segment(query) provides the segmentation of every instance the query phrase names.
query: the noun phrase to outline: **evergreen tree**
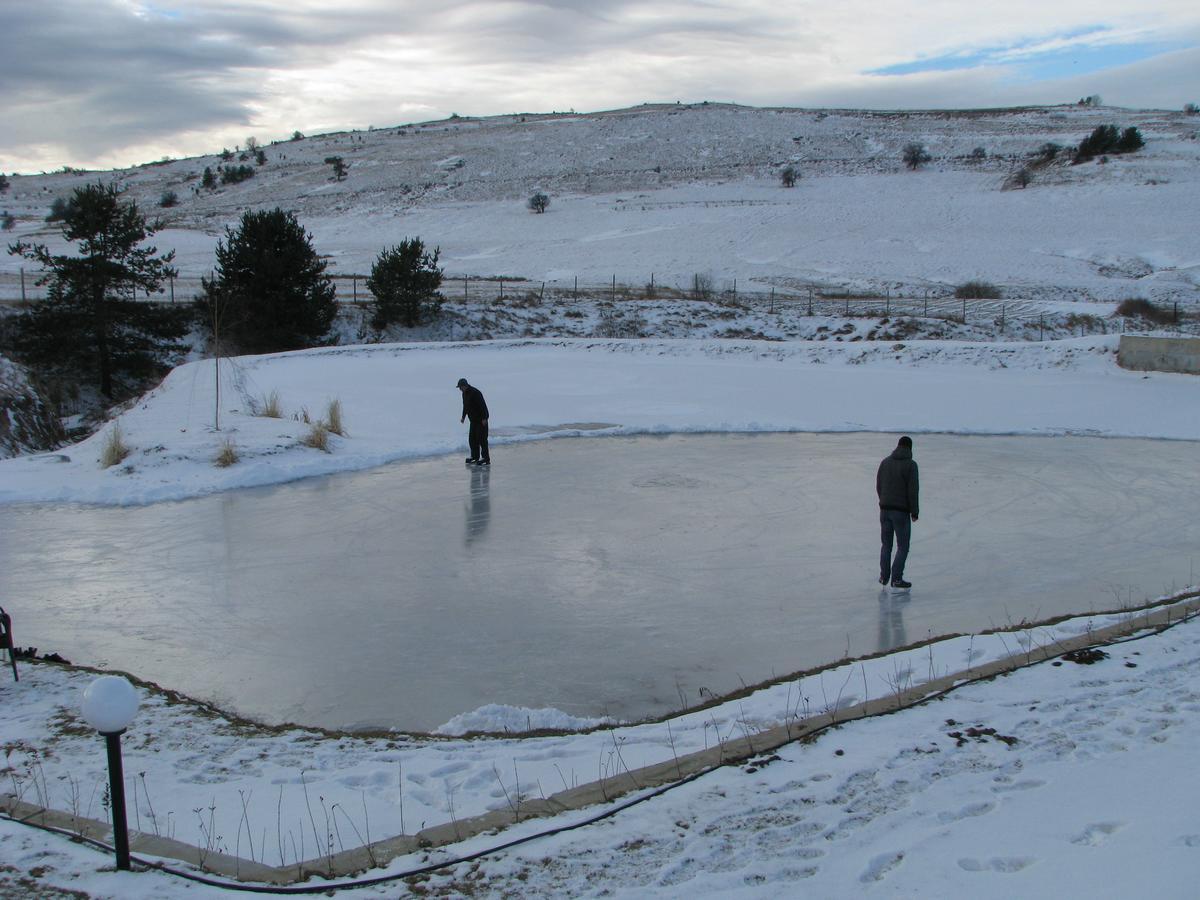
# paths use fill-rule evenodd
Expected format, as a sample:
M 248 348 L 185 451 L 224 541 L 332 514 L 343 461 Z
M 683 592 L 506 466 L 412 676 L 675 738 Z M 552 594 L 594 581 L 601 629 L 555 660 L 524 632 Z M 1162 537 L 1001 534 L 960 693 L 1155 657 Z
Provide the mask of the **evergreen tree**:
M 1125 153 L 1134 152 L 1140 149 L 1144 146 L 1144 140 L 1136 127 L 1129 127 L 1123 131 L 1120 138 L 1117 142 L 1115 149 L 1117 153 Z
M 427 317 L 436 317 L 440 311 L 442 298 L 438 290 L 443 278 L 443 272 L 437 265 L 440 249 L 427 253 L 420 238 L 411 238 L 381 252 L 374 263 L 366 284 L 375 299 L 372 327 L 380 331 L 395 321 L 407 327 L 414 327 Z
M 77 379 L 82 373 L 94 379 L 100 392 L 109 399 L 137 390 L 146 379 L 162 371 L 170 355 L 185 349 L 179 341 L 187 329 L 188 311 L 136 300 L 136 292 L 159 292 L 162 282 L 176 273 L 171 264 L 174 252 L 159 256 L 155 247 L 141 245 L 156 232 L 133 202 L 122 202 L 118 188 L 97 183 L 76 189 L 64 209 L 61 230 L 66 241 L 78 245 L 78 255 L 54 254 L 44 245 L 19 241 L 9 246 L 9 252 L 39 263 L 47 273 L 39 283 L 49 284 L 48 297 L 19 318 L 14 343 L 18 356 L 39 373 Z
M 206 166 L 202 177 L 201 186 L 206 189 L 212 190 L 216 188 L 217 185 L 216 178 L 211 167 Z
M 349 166 L 341 156 L 331 156 L 325 158 L 324 162 L 332 166 L 336 180 L 341 181 L 346 177 Z
M 326 335 L 336 315 L 335 288 L 325 271 L 326 265 L 312 248 L 310 236 L 292 214 L 278 208 L 268 211 L 245 211 L 237 229 L 226 227 L 226 237 L 216 245 L 217 266 L 213 280 L 202 279 L 203 294 L 198 302 L 204 325 L 222 341 L 228 341 L 244 352 L 261 353 L 300 349 L 318 345 Z

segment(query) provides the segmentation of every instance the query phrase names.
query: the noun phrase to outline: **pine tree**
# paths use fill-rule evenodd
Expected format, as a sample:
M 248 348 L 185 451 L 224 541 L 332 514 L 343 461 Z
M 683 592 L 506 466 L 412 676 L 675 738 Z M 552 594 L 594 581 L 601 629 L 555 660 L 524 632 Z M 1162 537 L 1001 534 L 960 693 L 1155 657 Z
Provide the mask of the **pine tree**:
M 49 285 L 47 298 L 20 317 L 14 342 L 19 357 L 40 373 L 76 379 L 85 374 L 94 380 L 100 392 L 109 399 L 132 392 L 165 367 L 170 356 L 185 349 L 179 341 L 186 331 L 189 311 L 136 300 L 136 292 L 160 292 L 162 281 L 175 275 L 172 252 L 159 256 L 154 246 L 141 246 L 156 231 L 132 201 L 123 203 L 118 187 L 97 183 L 77 189 L 65 204 L 61 228 L 65 241 L 78 245 L 78 255 L 54 254 L 44 245 L 15 242 L 8 251 L 40 264 L 47 274 L 38 282 Z
M 226 238 L 216 246 L 217 266 L 213 280 L 202 279 L 203 294 L 199 301 L 202 322 L 215 336 L 245 352 L 264 353 L 306 348 L 322 343 L 336 315 L 335 288 L 325 271 L 326 265 L 312 248 L 310 236 L 291 213 L 278 208 L 267 211 L 245 211 L 237 229 L 226 228 Z
M 442 297 L 438 292 L 444 273 L 437 266 L 440 250 L 436 247 L 432 253 L 427 253 L 420 238 L 412 238 L 381 252 L 374 263 L 366 284 L 375 299 L 372 327 L 381 331 L 393 322 L 399 322 L 407 327 L 414 327 L 427 317 L 435 317 L 440 311 Z

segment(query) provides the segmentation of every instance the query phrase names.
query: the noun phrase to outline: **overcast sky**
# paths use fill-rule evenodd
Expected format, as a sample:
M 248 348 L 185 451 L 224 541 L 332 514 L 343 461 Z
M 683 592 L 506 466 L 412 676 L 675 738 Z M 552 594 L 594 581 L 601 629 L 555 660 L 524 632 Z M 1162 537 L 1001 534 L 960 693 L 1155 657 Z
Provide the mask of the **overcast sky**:
M 302 0 L 5 0 L 0 41 L 0 172 L 35 172 L 68 166 L 108 168 L 217 151 L 255 138 L 264 143 L 293 134 L 392 125 L 459 115 L 611 109 L 658 101 L 713 101 L 813 107 L 932 108 L 1061 103 L 1096 94 L 1113 106 L 1175 108 L 1200 100 L 1200 2 L 1196 0 L 1008 0 L 1002 4 L 961 0 L 658 0 L 347 0 L 319 3 Z

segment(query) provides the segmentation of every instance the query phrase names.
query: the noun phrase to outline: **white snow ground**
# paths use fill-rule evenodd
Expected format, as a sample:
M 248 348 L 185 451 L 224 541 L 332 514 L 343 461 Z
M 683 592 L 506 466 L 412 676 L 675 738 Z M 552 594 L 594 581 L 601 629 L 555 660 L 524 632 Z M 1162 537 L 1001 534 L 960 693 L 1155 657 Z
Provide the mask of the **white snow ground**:
M 457 379 L 464 376 L 482 388 L 489 402 L 493 446 L 555 435 L 707 431 L 851 431 L 1108 435 L 1200 440 L 1200 416 L 1195 415 L 1200 383 L 1194 376 L 1126 371 L 1115 365 L 1116 336 L 1029 343 L 902 342 L 622 341 L 541 340 L 344 347 L 221 361 L 220 431 L 216 431 L 215 362 L 186 363 L 92 438 L 57 452 L 0 461 L 0 501 L 145 503 L 378 465 L 392 460 L 460 451 L 466 444 Z M 333 400 L 341 402 L 346 434 L 332 437 L 328 453 L 303 445 L 303 439 Z M 105 469 L 98 462 L 115 427 L 132 451 L 122 464 Z M 278 393 L 283 418 L 253 415 L 271 393 Z M 233 466 L 219 467 L 214 462 L 227 441 L 241 457 Z
M 247 208 L 280 205 L 296 211 L 337 274 L 363 273 L 383 245 L 416 234 L 441 248 L 449 276 L 516 276 L 561 287 L 580 282 L 687 285 L 696 273 L 759 290 L 838 286 L 917 297 L 978 277 L 999 283 L 1023 312 L 1104 317 L 1126 296 L 1194 307 L 1200 260 L 1196 121 L 1177 113 L 1061 108 L 965 115 L 751 110 L 714 106 L 644 108 L 603 115 L 465 120 L 273 145 L 263 172 L 241 186 L 192 197 L 189 188 L 214 158 L 176 161 L 113 174 L 150 210 L 166 188 L 183 196 L 158 244 L 177 248 L 184 277 L 208 272 L 216 237 Z M 498 445 L 606 422 L 614 432 L 779 429 L 1112 434 L 1200 440 L 1196 378 L 1118 370 L 1111 336 L 1026 345 L 1029 330 L 997 335 L 1005 344 L 897 340 L 864 320 L 785 320 L 770 314 L 731 324 L 786 343 L 732 340 L 671 307 L 644 305 L 649 334 L 698 340 L 553 340 L 572 316 L 595 328 L 595 312 L 496 309 L 485 321 L 452 314 L 449 338 L 534 334 L 550 339 L 340 348 L 224 362 L 221 431 L 214 429 L 213 362 L 189 362 L 118 419 L 133 452 L 122 467 L 97 468 L 103 433 L 59 453 L 0 462 L 0 501 L 144 503 L 448 452 L 463 444 L 453 383 L 464 374 L 487 390 Z M 1200 867 L 1200 833 L 1191 814 L 1200 707 L 1191 684 L 1200 652 L 1200 629 L 1192 623 L 1130 645 L 1092 668 L 1047 665 L 958 691 L 941 702 L 837 729 L 761 768 L 724 770 L 583 831 L 542 841 L 414 887 L 453 895 L 758 896 L 1054 896 L 1086 890 L 1097 896 L 1191 897 Z M 873 696 L 910 672 L 943 671 L 1004 653 L 1001 639 L 974 637 L 889 657 L 766 692 L 671 724 L 525 741 L 378 741 L 259 731 L 151 693 L 126 743 L 133 810 L 143 827 L 202 844 L 209 814 L 221 846 L 248 852 L 242 800 L 259 859 L 293 861 L 307 818 L 301 783 L 374 837 L 462 816 L 503 805 L 516 777 L 531 794 L 593 779 L 613 743 L 631 767 L 795 714 L 797 703 L 819 708 L 851 681 Z M 29 664 L 19 686 L 0 678 L 0 732 L 11 791 L 60 809 L 98 812 L 103 763 L 96 739 L 76 728 L 77 693 L 88 674 Z M 217 893 L 154 874 L 119 874 L 95 851 L 0 820 L 0 888 L 15 896 L 174 897 Z M 1025 191 L 1000 192 L 1002 179 L 1046 140 L 1070 145 L 1106 122 L 1143 129 L 1147 150 L 1109 163 L 1045 169 Z M 15 177 L 3 204 L 18 217 L 12 237 L 48 239 L 45 208 L 88 174 Z M 343 403 L 348 433 L 326 454 L 299 445 L 307 426 L 335 397 Z M 924 173 L 900 173 L 899 149 L 911 139 L 926 142 L 937 159 Z M 279 391 L 286 418 L 265 420 L 248 414 L 270 392 Z M 340 151 L 353 163 L 346 182 L 331 182 L 321 159 Z M 550 213 L 533 217 L 522 203 L 535 188 L 552 194 Z M 17 291 L 20 260 L 0 259 L 4 297 Z M 524 710 L 483 710 L 493 728 L 526 721 Z M 778 167 L 798 163 L 802 182 L 790 192 L 778 187 Z M 1018 740 L 954 739 L 947 733 L 973 726 Z M 242 461 L 221 470 L 212 461 L 228 438 Z M 976 145 L 988 151 L 984 165 L 967 160 Z M 396 896 L 395 885 L 362 894 Z
M 1200 660 L 1200 624 L 1193 620 L 1162 633 L 1107 647 L 1108 657 L 1093 665 L 1043 663 L 1001 678 L 961 687 L 939 701 L 843 726 L 749 764 L 726 768 L 576 832 L 545 838 L 417 881 L 352 890 L 348 896 L 395 896 L 407 889 L 434 896 L 946 896 L 964 891 L 981 898 L 1083 896 L 1184 898 L 1193 896 L 1200 869 L 1200 834 L 1190 801 L 1200 783 L 1192 758 L 1200 732 L 1200 696 L 1192 676 Z M 956 638 L 788 683 L 674 722 L 562 737 L 429 744 L 394 740 L 321 740 L 307 732 L 262 733 L 145 691 L 142 711 L 125 739 L 132 823 L 205 846 L 205 825 L 222 835 L 215 843 L 264 860 L 288 862 L 308 822 L 302 790 L 306 786 L 317 816 L 336 804 L 342 817 L 339 838 L 354 846 L 351 825 L 376 837 L 428 822 L 504 806 L 517 787 L 533 798 L 590 777 L 616 745 L 630 768 L 865 696 L 887 696 L 894 687 L 1099 627 L 1117 617 L 1087 617 L 1014 634 Z M 104 771 L 99 739 L 79 726 L 75 701 L 89 674 L 44 664 L 24 665 L 22 683 L 2 682 L 8 774 L 14 792 L 64 809 L 96 814 Z M 0 883 L 9 893 L 132 898 L 226 895 L 158 872 L 116 873 L 107 854 L 0 819 Z M 402 872 L 585 818 L 587 809 L 400 859 L 369 876 Z

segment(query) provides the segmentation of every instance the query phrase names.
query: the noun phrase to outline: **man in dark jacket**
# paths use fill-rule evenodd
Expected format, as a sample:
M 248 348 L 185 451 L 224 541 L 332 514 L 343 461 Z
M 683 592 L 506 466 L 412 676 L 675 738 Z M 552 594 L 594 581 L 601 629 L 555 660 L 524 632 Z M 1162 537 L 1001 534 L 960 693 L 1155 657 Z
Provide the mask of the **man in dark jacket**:
M 471 456 L 466 460 L 466 464 L 490 465 L 490 457 L 488 445 L 488 409 L 482 393 L 476 388 L 470 385 L 465 378 L 460 378 L 457 385 L 463 396 L 463 409 L 460 423 L 469 419 L 470 423 L 468 437 Z
M 912 456 L 912 439 L 904 435 L 899 439 L 896 449 L 880 463 L 877 473 L 876 486 L 879 501 L 882 545 L 880 556 L 880 584 L 890 585 L 894 588 L 909 589 L 912 585 L 903 578 L 905 562 L 909 551 L 911 522 L 917 522 L 919 513 L 919 488 L 918 467 Z M 892 559 L 893 537 L 897 545 L 896 556 Z

